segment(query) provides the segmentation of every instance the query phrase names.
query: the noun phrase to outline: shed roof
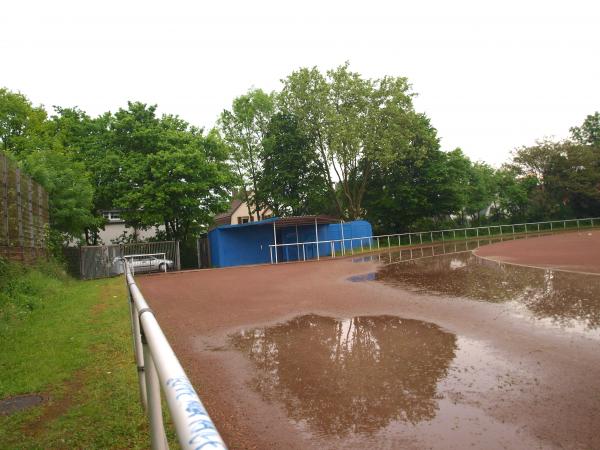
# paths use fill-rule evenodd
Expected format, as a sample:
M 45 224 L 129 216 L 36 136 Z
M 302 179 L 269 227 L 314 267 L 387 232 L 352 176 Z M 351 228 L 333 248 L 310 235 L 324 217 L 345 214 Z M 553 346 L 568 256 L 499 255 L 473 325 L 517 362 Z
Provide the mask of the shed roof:
M 247 227 L 252 227 L 268 225 L 273 226 L 274 223 L 276 228 L 280 228 L 292 226 L 314 225 L 316 220 L 317 225 L 336 223 L 340 222 L 340 220 L 332 216 L 322 215 L 308 215 L 304 216 L 275 217 L 258 221 L 241 224 L 225 225 L 217 227 L 220 229 L 225 229 Z

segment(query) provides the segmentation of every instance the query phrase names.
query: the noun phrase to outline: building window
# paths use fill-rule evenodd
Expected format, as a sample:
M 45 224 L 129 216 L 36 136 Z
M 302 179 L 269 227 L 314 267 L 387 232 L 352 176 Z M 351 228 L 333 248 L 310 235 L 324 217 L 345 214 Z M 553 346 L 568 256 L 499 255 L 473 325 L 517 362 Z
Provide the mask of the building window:
M 249 217 L 247 216 L 243 216 L 245 217 L 238 217 L 238 224 L 242 224 L 250 222 L 249 221 Z

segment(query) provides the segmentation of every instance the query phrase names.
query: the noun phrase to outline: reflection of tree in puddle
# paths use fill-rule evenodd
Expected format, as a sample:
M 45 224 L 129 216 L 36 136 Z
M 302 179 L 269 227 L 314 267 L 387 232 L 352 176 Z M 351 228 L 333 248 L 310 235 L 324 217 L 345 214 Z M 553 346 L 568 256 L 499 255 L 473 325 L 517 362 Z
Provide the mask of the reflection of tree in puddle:
M 568 325 L 574 320 L 582 323 L 591 329 L 600 327 L 600 277 L 596 276 L 544 269 L 540 269 L 503 264 L 478 258 L 469 252 L 439 256 L 383 266 L 377 272 L 376 279 L 400 287 L 431 293 L 463 297 L 494 302 L 516 301 L 524 305 L 538 318 L 550 318 L 564 325 Z
M 313 315 L 306 315 L 281 325 L 243 332 L 232 337 L 233 346 L 247 354 L 260 371 L 255 380 L 257 389 L 267 398 L 277 398 L 283 402 L 290 416 L 297 421 L 306 421 L 316 432 L 339 436 L 347 433 L 374 432 L 395 420 L 413 423 L 434 418 L 437 409 L 436 388 L 439 381 L 446 376 L 457 347 L 455 335 L 442 330 L 434 324 L 388 316 L 363 317 L 341 320 Z

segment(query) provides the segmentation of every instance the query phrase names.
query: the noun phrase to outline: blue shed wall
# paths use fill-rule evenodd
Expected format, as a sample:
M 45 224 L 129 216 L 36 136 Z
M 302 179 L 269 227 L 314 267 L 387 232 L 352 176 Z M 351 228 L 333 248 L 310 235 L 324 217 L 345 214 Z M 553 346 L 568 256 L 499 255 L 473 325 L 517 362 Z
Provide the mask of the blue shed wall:
M 226 267 L 251 264 L 271 263 L 271 254 L 275 260 L 274 252 L 270 253 L 269 246 L 274 243 L 273 234 L 272 220 L 236 226 L 225 226 L 214 229 L 209 232 L 209 238 L 212 267 Z M 277 244 L 292 244 L 306 242 L 315 242 L 316 236 L 314 224 L 306 226 L 294 226 L 277 229 Z M 277 248 L 277 258 L 278 262 L 308 259 L 315 259 L 317 255 L 316 243 L 303 245 L 290 245 Z M 367 221 L 359 220 L 343 224 L 343 239 L 372 236 L 372 227 Z M 340 224 L 317 225 L 319 241 L 341 240 L 342 234 Z M 331 243 L 319 243 L 319 256 L 330 256 L 332 248 Z M 350 241 L 345 241 L 345 248 L 348 252 L 352 246 L 359 249 L 361 245 L 360 240 L 354 240 L 351 245 Z M 341 252 L 341 243 L 334 243 L 334 251 Z M 371 239 L 363 239 L 363 245 L 367 248 Z

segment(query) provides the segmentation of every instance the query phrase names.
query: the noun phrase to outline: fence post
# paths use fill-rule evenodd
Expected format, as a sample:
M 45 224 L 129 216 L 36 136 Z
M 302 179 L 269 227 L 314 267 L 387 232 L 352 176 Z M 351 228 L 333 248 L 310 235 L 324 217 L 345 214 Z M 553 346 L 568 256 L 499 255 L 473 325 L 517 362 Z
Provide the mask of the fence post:
M 146 392 L 148 404 L 147 412 L 150 424 L 151 446 L 153 450 L 159 450 L 168 449 L 162 414 L 160 384 L 156 370 L 149 347 L 143 334 L 142 335 L 143 352 L 145 364 Z
M 180 255 L 180 250 L 179 241 L 176 241 L 176 264 L 177 270 L 181 270 Z
M 198 237 L 196 240 L 197 259 L 197 262 L 198 268 L 201 268 L 202 264 L 201 263 L 200 246 L 200 242 Z
M 138 314 L 129 289 L 129 285 L 127 286 L 128 292 L 128 296 L 130 311 L 134 355 L 138 377 L 138 382 L 141 402 L 145 410 L 147 407 L 147 401 L 146 380 L 144 372 L 145 369 L 144 364 L 144 357 L 142 347 L 142 343 L 140 331 L 140 326 Z M 124 272 L 126 275 L 125 261 L 122 261 Z

